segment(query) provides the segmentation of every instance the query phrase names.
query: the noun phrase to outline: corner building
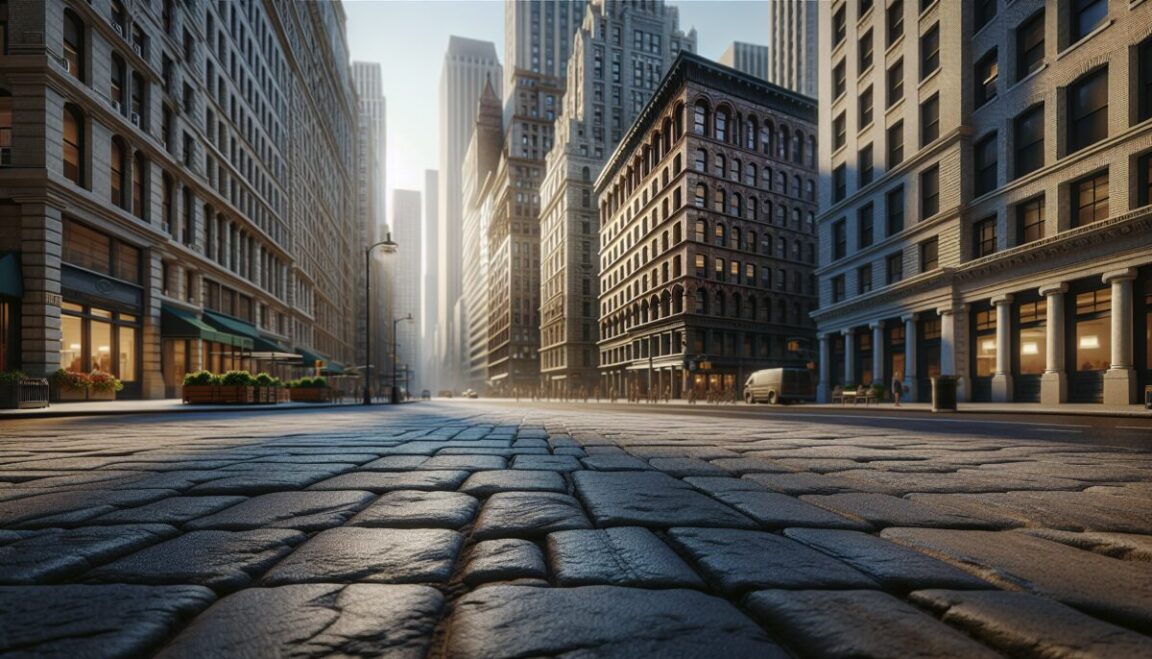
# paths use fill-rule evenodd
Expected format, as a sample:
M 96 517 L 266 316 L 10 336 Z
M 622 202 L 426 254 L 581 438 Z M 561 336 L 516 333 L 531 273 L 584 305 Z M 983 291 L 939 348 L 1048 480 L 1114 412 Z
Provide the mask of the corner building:
M 682 53 L 595 183 L 600 206 L 600 360 L 602 392 L 684 396 L 690 388 L 700 397 L 709 392 L 740 396 L 745 378 L 754 370 L 780 365 L 805 365 L 816 335 L 809 314 L 815 310 L 815 125 L 816 109 L 814 100 L 689 53 Z
M 960 400 L 1131 404 L 1152 378 L 1152 5 L 1118 0 L 1059 2 L 1026 0 L 967 3 L 899 0 L 821 3 L 820 68 L 821 169 L 828 184 L 821 188 L 819 341 L 822 396 L 838 385 L 890 381 L 901 373 L 913 399 L 928 400 L 932 376 L 958 375 Z
M 111 371 L 126 383 L 121 397 L 156 398 L 177 395 L 185 371 L 266 368 L 292 376 L 288 363 L 311 367 L 318 358 L 335 368 L 354 359 L 354 304 L 359 230 L 355 204 L 356 102 L 349 73 L 342 8 L 338 3 L 147 2 L 127 6 L 118 0 L 14 0 L 5 4 L 7 22 L 0 66 L 0 246 L 0 369 L 20 368 L 38 377 L 62 369 Z

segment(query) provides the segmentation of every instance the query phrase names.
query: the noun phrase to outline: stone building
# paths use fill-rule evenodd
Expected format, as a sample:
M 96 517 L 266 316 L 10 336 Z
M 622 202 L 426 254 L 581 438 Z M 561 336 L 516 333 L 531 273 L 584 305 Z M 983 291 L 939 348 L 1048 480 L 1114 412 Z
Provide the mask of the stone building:
M 821 2 L 820 126 L 821 166 L 826 182 L 821 191 L 820 309 L 816 315 L 820 334 L 822 396 L 837 385 L 882 382 L 901 374 L 911 396 L 926 401 L 932 376 L 958 375 L 960 400 L 1131 403 L 1152 379 L 1152 187 L 1152 4 L 1110 0 L 1056 3 L 1031 0 L 968 3 L 897 0 L 893 2 Z
M 575 38 L 561 110 L 555 125 L 555 144 L 547 156 L 544 179 L 540 188 L 540 290 L 540 366 L 542 385 L 548 391 L 575 390 L 598 383 L 597 348 L 598 260 L 595 255 L 599 230 L 593 184 L 606 160 L 654 92 L 677 53 L 696 49 L 695 31 L 684 34 L 679 28 L 678 11 L 661 0 L 640 3 L 617 0 L 591 0 Z
M 6 4 L 5 56 L 0 59 L 0 141 L 4 142 L 0 178 L 0 336 L 4 347 L 0 368 L 19 368 L 38 376 L 62 369 L 111 371 L 126 382 L 122 397 L 156 398 L 176 394 L 184 373 L 195 369 L 264 368 L 291 376 L 290 362 L 309 369 L 320 359 L 335 368 L 354 359 L 355 324 L 348 314 L 360 261 L 355 207 L 356 101 L 348 69 L 342 10 L 338 3 L 185 3 L 168 0 L 125 4 L 118 0 L 12 0 Z
M 816 330 L 809 316 L 816 306 L 815 286 L 816 238 L 815 101 L 689 53 L 682 53 L 605 167 L 595 187 L 600 204 L 600 363 L 603 391 L 637 391 L 679 397 L 690 387 L 700 396 L 712 391 L 740 397 L 746 376 L 756 369 L 786 365 L 807 366 Z

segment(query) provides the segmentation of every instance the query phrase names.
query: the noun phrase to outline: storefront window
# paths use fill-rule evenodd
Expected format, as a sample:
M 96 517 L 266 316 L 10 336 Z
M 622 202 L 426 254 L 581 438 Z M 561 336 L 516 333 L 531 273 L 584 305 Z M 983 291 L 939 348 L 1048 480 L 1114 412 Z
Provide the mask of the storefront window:
M 119 343 L 118 351 L 119 357 L 119 376 L 122 381 L 128 382 L 136 380 L 137 367 L 136 328 L 121 325 L 118 329 Z
M 995 312 L 990 309 L 977 311 L 974 316 L 975 347 L 974 351 L 975 361 L 975 377 L 989 377 L 993 375 L 995 369 L 996 355 L 996 321 Z
M 873 379 L 872 366 L 872 337 L 870 331 L 858 331 L 856 335 L 857 339 L 857 371 L 860 384 L 868 385 L 872 384 Z
M 112 373 L 124 382 L 134 382 L 138 379 L 139 349 L 139 316 L 126 313 L 118 313 L 108 309 L 84 306 L 66 302 L 62 306 L 61 367 L 69 371 L 84 372 L 100 370 Z
M 62 326 L 61 351 L 61 367 L 68 371 L 81 372 L 86 371 L 83 361 L 82 350 L 83 346 L 82 319 L 73 316 L 65 315 L 61 318 Z
M 1076 369 L 1080 371 L 1101 371 L 1109 369 L 1111 345 L 1110 290 L 1104 289 L 1078 294 L 1076 298 L 1075 345 L 1075 359 Z
M 905 325 L 901 322 L 897 322 L 887 328 L 888 340 L 888 347 L 891 357 L 891 367 L 890 372 L 893 377 L 900 375 L 902 380 L 906 369 L 905 355 L 906 347 Z
M 1039 375 L 1043 373 L 1046 366 L 1046 300 L 1039 300 L 1020 304 L 1018 314 L 1019 338 L 1017 343 L 1019 352 L 1019 366 L 1018 371 L 1020 375 Z
M 112 324 L 93 320 L 90 324 L 90 342 L 92 369 L 109 372 L 114 372 L 112 352 Z
M 6 371 L 11 369 L 10 343 L 13 343 L 13 336 L 15 332 L 15 324 L 13 323 L 14 309 L 15 305 L 0 299 L 0 372 Z M 12 357 L 16 354 L 14 347 L 12 349 Z

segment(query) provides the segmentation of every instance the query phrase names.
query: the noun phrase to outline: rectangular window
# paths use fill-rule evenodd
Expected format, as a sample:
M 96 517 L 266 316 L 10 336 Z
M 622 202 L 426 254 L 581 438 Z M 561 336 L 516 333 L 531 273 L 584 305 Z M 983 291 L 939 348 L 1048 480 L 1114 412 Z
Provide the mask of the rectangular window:
M 921 124 L 921 147 L 925 146 L 936 140 L 940 136 L 939 111 L 939 95 L 936 94 L 921 104 L 921 110 L 920 114 Z
M 859 116 L 859 126 L 862 128 L 870 125 L 873 121 L 873 94 L 872 87 L 870 86 L 860 93 L 858 106 Z
M 976 93 L 975 104 L 978 108 L 995 98 L 998 93 L 997 85 L 998 77 L 998 50 L 994 48 L 979 60 L 976 66 L 975 93 Z
M 886 195 L 886 236 L 892 236 L 904 230 L 904 195 L 903 186 L 899 186 L 889 191 Z
M 904 92 L 904 83 L 903 60 L 898 60 L 887 72 L 887 107 L 890 107 L 903 98 Z
M 886 264 L 887 282 L 889 285 L 897 283 L 903 279 L 903 254 L 899 252 L 891 255 L 886 258 Z
M 1152 204 L 1152 153 L 1146 154 L 1139 158 L 1137 165 L 1137 203 L 1141 206 L 1146 206 Z
M 858 268 L 857 273 L 857 287 L 858 295 L 862 295 L 871 292 L 873 288 L 872 275 L 872 267 L 870 264 Z
M 874 218 L 873 205 L 869 203 L 860 208 L 858 212 L 858 243 L 860 250 L 873 244 L 874 240 Z
M 973 228 L 973 252 L 974 258 L 978 258 L 990 255 L 996 252 L 996 218 L 993 216 L 974 223 Z
M 706 257 L 700 253 L 695 256 L 695 266 L 696 276 L 702 278 L 707 276 L 706 263 Z
M 844 199 L 846 195 L 846 164 L 841 164 L 833 170 L 833 201 L 838 202 Z
M 846 140 L 846 116 L 843 112 L 834 119 L 833 134 L 833 149 L 835 150 L 845 145 Z
M 1109 214 L 1109 184 L 1107 171 L 1104 171 L 1072 183 L 1072 199 L 1074 211 L 1073 221 L 1075 226 L 1082 226 L 1106 219 Z
M 1070 86 L 1067 96 L 1068 102 L 1069 154 L 1107 138 L 1108 134 L 1108 71 L 1106 66 L 1078 80 Z
M 1015 176 L 1019 177 L 1041 168 L 1044 163 L 1044 108 L 1041 103 L 1014 118 L 1015 166 Z
M 832 289 L 832 300 L 834 303 L 842 301 L 845 299 L 845 275 L 837 275 L 831 279 Z
M 1016 37 L 1017 49 L 1017 80 L 1023 79 L 1043 65 L 1044 59 L 1044 12 L 1042 10 L 1018 28 Z
M 846 247 L 847 243 L 846 236 L 846 221 L 842 219 L 836 221 L 833 225 L 832 229 L 833 247 L 833 260 L 838 260 L 846 257 Z
M 1070 19 L 1071 44 L 1075 42 L 1089 34 L 1106 19 L 1108 12 L 1107 0 L 1072 0 L 1070 8 L 1071 12 Z
M 920 178 L 921 208 L 921 220 L 927 219 L 935 215 L 939 212 L 939 165 L 934 165 L 922 173 Z
M 1021 203 L 1016 206 L 1017 234 L 1017 244 L 1021 245 L 1038 240 L 1043 237 L 1044 217 L 1045 205 L 1043 195 Z
M 112 249 L 111 239 L 107 236 L 85 226 L 66 219 L 64 223 L 63 250 L 62 258 L 63 262 L 102 274 L 112 275 L 111 254 Z
M 939 268 L 939 241 L 938 237 L 933 237 L 920 243 L 920 272 L 927 272 Z
M 998 0 L 975 0 L 975 9 L 974 14 L 976 31 L 980 29 L 996 16 Z
M 902 0 L 897 0 L 888 7 L 886 14 L 886 24 L 887 30 L 886 34 L 887 42 L 887 46 L 891 46 L 898 39 L 902 36 L 904 31 L 903 4 Z
M 998 147 L 997 136 L 994 132 L 976 143 L 974 148 L 975 186 L 975 196 L 980 196 L 994 190 L 997 186 L 997 169 L 998 165 L 997 152 Z
M 832 78 L 833 84 L 833 99 L 837 98 L 846 92 L 846 62 L 842 59 L 839 63 L 834 66 Z
M 923 80 L 938 69 L 940 64 L 939 59 L 939 24 L 933 26 L 921 37 L 920 44 L 920 80 Z
M 904 157 L 904 146 L 903 125 L 903 121 L 899 121 L 887 130 L 888 158 L 887 166 L 890 170 L 902 162 Z
M 1138 121 L 1143 121 L 1152 118 L 1152 36 L 1142 42 L 1138 49 L 1138 88 L 1137 92 L 1138 98 Z
M 836 47 L 846 38 L 846 4 L 842 4 L 833 16 L 833 37 L 832 48 Z
M 1074 344 L 1076 348 L 1076 358 L 1073 368 L 1079 371 L 1103 371 L 1109 368 L 1111 361 L 1111 292 L 1108 288 L 1076 294 L 1075 329 Z
M 1041 375 L 1046 367 L 1046 322 L 1047 312 L 1045 299 L 1031 302 L 1021 302 L 1018 307 L 1019 347 L 1019 374 L 1024 375 Z
M 873 65 L 873 42 L 872 31 L 868 30 L 859 40 L 859 54 L 858 71 L 863 72 Z
M 858 158 L 858 167 L 859 187 L 863 187 L 872 182 L 874 169 L 873 154 L 873 146 L 869 144 L 859 151 Z

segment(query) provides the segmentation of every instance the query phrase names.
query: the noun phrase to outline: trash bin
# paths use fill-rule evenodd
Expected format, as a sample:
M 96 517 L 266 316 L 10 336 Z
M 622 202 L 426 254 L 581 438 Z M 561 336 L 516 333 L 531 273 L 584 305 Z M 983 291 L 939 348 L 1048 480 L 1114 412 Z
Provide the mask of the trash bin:
M 1144 395 L 1144 403 L 1146 408 L 1152 410 L 1152 385 L 1145 386 Z
M 938 376 L 931 379 L 931 386 L 932 408 L 932 412 L 949 411 L 956 411 L 957 407 L 957 379 L 953 376 Z

